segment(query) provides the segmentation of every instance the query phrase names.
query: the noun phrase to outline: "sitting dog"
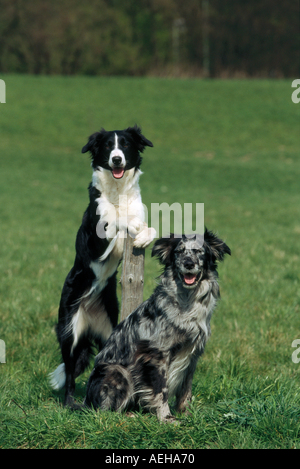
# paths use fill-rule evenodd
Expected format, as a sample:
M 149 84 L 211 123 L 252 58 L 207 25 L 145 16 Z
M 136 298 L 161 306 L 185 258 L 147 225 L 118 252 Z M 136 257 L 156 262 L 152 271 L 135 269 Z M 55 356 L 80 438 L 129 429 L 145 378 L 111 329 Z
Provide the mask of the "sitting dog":
M 88 382 L 84 406 L 116 411 L 139 406 L 155 411 L 160 421 L 175 420 L 171 417 L 168 401 L 173 395 L 176 399 L 176 411 L 184 412 L 192 396 L 192 381 L 198 359 L 203 352 L 207 340 L 210 335 L 210 319 L 219 297 L 217 262 L 223 260 L 225 254 L 231 254 L 229 247 L 215 235 L 206 229 L 204 235 L 178 238 L 172 235 L 168 238 L 161 238 L 155 242 L 152 252 L 165 267 L 161 280 L 151 297 L 142 304 L 115 328 L 102 351 L 96 356 L 94 368 Z
M 76 407 L 73 398 L 75 387 L 75 378 L 81 374 L 88 365 L 93 341 L 100 350 L 117 324 L 118 316 L 118 305 L 116 291 L 116 272 L 123 255 L 124 238 L 127 234 L 127 230 L 134 239 L 134 247 L 146 247 L 155 237 L 155 230 L 148 227 L 144 221 L 144 211 L 138 182 L 141 174 L 140 167 L 142 159 L 141 154 L 146 146 L 153 147 L 152 143 L 143 136 L 139 127 L 135 126 L 122 131 L 108 131 L 102 130 L 91 135 L 88 142 L 82 149 L 82 153 L 91 151 L 93 174 L 89 189 L 90 203 L 83 216 L 82 223 L 77 234 L 75 262 L 65 281 L 60 302 L 58 323 L 56 328 L 57 336 L 61 349 L 63 362 L 50 376 L 50 383 L 55 390 L 65 386 L 65 405 Z

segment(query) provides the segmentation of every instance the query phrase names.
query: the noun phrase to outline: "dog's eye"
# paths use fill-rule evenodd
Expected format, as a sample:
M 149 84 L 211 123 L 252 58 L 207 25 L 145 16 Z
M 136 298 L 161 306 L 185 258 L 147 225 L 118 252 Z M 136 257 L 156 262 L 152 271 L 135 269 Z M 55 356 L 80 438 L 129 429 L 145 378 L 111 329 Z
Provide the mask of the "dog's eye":
M 128 145 L 126 141 L 124 140 L 126 139 L 121 139 L 120 142 L 121 146 L 123 146 L 123 148 L 128 148 Z

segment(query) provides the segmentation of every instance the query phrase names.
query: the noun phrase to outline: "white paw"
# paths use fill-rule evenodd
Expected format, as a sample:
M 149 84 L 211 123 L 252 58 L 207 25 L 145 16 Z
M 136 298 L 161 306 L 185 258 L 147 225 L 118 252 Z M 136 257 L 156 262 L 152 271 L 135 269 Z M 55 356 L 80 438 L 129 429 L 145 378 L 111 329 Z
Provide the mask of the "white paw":
M 150 228 L 146 225 L 143 230 L 139 233 L 137 235 L 135 238 L 133 243 L 134 247 L 140 248 L 144 248 L 148 246 L 153 240 L 156 236 L 156 231 L 155 229 L 150 227 Z
M 146 226 L 147 226 L 145 222 L 142 222 L 138 217 L 134 217 L 130 219 L 128 223 L 128 231 L 131 237 L 135 238 L 144 228 Z

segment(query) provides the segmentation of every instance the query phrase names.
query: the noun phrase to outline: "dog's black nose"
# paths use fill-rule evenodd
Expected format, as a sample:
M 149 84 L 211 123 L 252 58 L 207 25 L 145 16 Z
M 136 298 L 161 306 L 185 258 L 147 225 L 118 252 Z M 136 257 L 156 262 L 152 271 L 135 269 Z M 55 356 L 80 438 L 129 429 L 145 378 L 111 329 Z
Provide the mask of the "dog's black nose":
M 184 262 L 184 268 L 189 270 L 193 269 L 195 265 L 192 259 L 190 258 L 186 258 Z
M 121 164 L 122 158 L 120 157 L 113 157 L 112 160 L 113 164 L 117 166 Z

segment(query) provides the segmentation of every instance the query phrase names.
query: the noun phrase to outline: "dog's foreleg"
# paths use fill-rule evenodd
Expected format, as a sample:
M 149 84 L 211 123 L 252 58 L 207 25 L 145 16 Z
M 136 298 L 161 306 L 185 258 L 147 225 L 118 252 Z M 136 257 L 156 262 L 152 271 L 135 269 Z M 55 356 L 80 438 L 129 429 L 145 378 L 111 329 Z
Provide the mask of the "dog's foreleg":
M 177 398 L 175 407 L 176 411 L 181 413 L 183 412 L 187 412 L 188 405 L 190 404 L 192 397 L 192 393 L 191 388 L 187 388 L 189 389 L 186 389 L 185 393 L 181 393 L 181 395 Z
M 134 378 L 136 391 L 139 396 L 138 402 L 141 406 L 146 408 L 155 412 L 159 421 L 162 422 L 171 421 L 172 417 L 169 406 L 168 401 L 169 396 L 167 382 L 167 366 L 166 359 L 163 353 L 157 349 L 141 345 L 138 350 L 142 352 L 136 362 L 134 366 L 133 374 Z
M 162 398 L 158 406 L 157 404 L 156 411 L 157 417 L 161 422 L 165 422 L 167 420 L 171 418 L 171 414 L 168 402 L 168 400 L 165 400 Z
M 186 412 L 192 398 L 192 383 L 193 377 L 195 370 L 197 361 L 195 358 L 185 372 L 184 379 L 178 387 L 176 394 L 176 399 L 175 410 L 178 412 Z
M 173 417 L 170 411 L 169 405 L 168 402 L 168 392 L 167 387 L 165 387 L 160 395 L 156 396 L 156 401 L 160 401 L 156 404 L 156 413 L 158 420 L 162 423 L 171 423 L 176 425 L 180 423 Z

